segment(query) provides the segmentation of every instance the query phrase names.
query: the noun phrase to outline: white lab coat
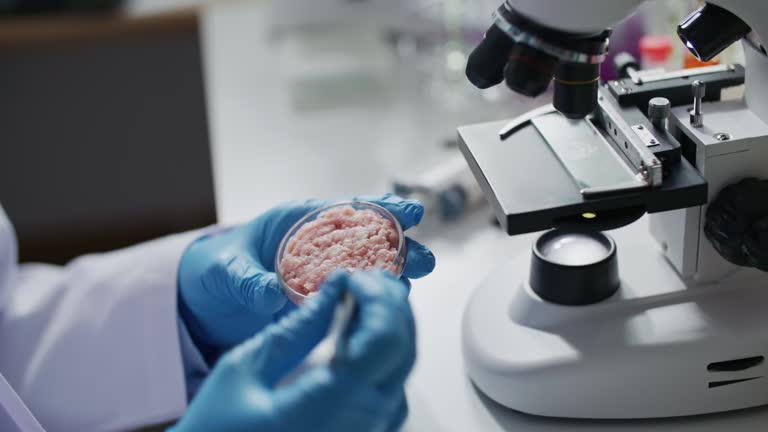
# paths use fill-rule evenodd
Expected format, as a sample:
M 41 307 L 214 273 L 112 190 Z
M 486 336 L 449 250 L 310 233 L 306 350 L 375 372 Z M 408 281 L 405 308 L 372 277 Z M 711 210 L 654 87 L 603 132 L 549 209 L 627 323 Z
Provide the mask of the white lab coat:
M 182 415 L 187 403 L 181 350 L 176 308 L 177 266 L 183 251 L 200 233 L 190 233 L 172 236 L 114 252 L 80 257 L 64 267 L 39 264 L 18 265 L 15 238 L 9 222 L 0 206 L 0 372 L 47 431 L 116 431 L 169 421 Z M 0 378 L 0 402 L 12 400 L 13 396 Z M 7 424 L 8 430 L 17 430 Z

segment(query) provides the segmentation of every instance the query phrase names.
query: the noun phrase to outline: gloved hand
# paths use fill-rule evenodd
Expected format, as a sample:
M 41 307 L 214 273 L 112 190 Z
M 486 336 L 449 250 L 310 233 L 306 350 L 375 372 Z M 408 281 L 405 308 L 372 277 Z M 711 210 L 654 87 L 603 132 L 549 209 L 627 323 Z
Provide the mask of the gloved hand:
M 192 338 L 207 360 L 212 363 L 223 352 L 240 343 L 294 308 L 282 292 L 274 270 L 275 257 L 280 242 L 287 231 L 306 214 L 330 203 L 325 201 L 311 200 L 300 203 L 290 203 L 273 209 L 247 224 L 218 235 L 203 238 L 192 244 L 181 258 L 178 278 L 180 299 L 179 310 Z M 424 213 L 424 207 L 418 202 L 387 194 L 381 197 L 359 197 L 354 200 L 372 202 L 386 208 L 398 219 L 404 231 L 420 223 Z M 426 247 L 407 238 L 408 253 L 403 274 L 405 282 L 410 278 L 419 278 L 431 273 L 435 264 L 434 256 Z
M 398 430 L 408 413 L 403 384 L 415 361 L 415 332 L 413 316 L 407 300 L 408 287 L 388 273 L 376 271 L 347 274 L 339 271 L 328 279 L 318 294 L 301 307 L 223 356 L 205 382 L 184 416 L 171 432 L 215 431 L 312 432 L 386 432 Z M 347 290 L 358 302 L 355 314 L 342 338 L 342 349 L 331 365 L 320 365 L 309 368 L 286 384 L 280 384 L 281 380 L 299 364 L 327 333 L 337 303 Z

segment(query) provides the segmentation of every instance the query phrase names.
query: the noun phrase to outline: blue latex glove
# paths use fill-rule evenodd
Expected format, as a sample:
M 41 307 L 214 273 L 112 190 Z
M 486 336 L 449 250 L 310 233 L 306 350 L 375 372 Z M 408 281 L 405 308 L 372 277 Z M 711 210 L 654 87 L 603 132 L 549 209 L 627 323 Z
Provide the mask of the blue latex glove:
M 404 382 L 412 368 L 416 355 L 414 319 L 407 298 L 409 289 L 403 282 L 384 272 L 336 273 L 327 280 L 319 294 L 278 322 L 223 356 L 205 382 L 184 416 L 172 432 L 212 431 L 307 432 L 386 432 L 398 430 L 407 416 Z M 332 365 L 314 366 L 304 371 L 287 384 L 279 385 L 280 381 L 300 364 L 327 332 L 336 306 L 345 291 L 352 293 L 358 305 L 355 314 L 342 338 L 343 349 Z
M 275 257 L 280 242 L 287 231 L 306 214 L 331 202 L 311 200 L 304 202 L 287 204 L 273 209 L 247 224 L 219 235 L 203 238 L 192 244 L 182 257 L 179 270 L 180 313 L 195 343 L 208 361 L 212 363 L 223 352 L 247 339 L 280 317 L 295 308 L 282 292 L 274 270 Z M 417 225 L 423 217 L 424 209 L 420 203 L 391 195 L 378 197 L 359 197 L 354 200 L 373 202 L 387 209 L 398 219 L 404 230 Z M 408 253 L 403 276 L 408 285 L 408 278 L 419 278 L 431 273 L 435 264 L 434 256 L 426 247 L 407 238 Z

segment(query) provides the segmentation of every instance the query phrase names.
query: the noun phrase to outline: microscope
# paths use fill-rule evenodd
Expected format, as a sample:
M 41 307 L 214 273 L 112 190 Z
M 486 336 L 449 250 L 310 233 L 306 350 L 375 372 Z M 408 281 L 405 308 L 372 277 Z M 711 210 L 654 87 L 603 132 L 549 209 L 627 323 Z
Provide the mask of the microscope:
M 621 79 L 601 83 L 598 69 L 609 47 L 610 27 L 641 2 L 632 0 L 507 0 L 493 15 L 493 24 L 469 58 L 466 75 L 476 87 L 487 88 L 505 82 L 513 91 L 535 97 L 554 85 L 552 103 L 512 120 L 459 127 L 459 147 L 508 235 L 545 231 L 534 243 L 530 253 L 509 261 L 482 281 L 465 308 L 462 325 L 463 353 L 468 374 L 479 391 L 500 404 L 524 413 L 561 418 L 622 419 L 674 417 L 729 411 L 768 404 L 768 192 L 768 57 L 760 37 L 768 37 L 768 2 L 750 0 L 719 0 L 706 3 L 681 22 L 676 30 L 687 50 L 704 62 L 739 40 L 745 45 L 746 66 L 726 64 L 679 71 L 643 71 L 627 56 L 616 57 Z M 606 232 L 632 223 L 648 213 L 653 241 L 642 245 L 619 244 Z M 721 98 L 723 90 L 745 84 L 744 100 Z

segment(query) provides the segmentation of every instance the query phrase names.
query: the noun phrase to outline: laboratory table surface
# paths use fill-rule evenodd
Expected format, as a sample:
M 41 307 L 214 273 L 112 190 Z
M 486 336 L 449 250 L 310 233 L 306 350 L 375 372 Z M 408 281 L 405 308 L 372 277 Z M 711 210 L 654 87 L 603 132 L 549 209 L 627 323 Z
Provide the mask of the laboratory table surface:
M 239 223 L 287 199 L 350 196 L 359 193 L 385 191 L 393 175 L 418 169 L 422 162 L 439 158 L 457 125 L 509 116 L 544 102 L 519 101 L 514 107 L 471 101 L 463 104 L 440 103 L 427 95 L 429 85 L 402 71 L 409 65 L 381 63 L 382 52 L 351 46 L 357 60 L 343 59 L 316 67 L 319 78 L 301 74 L 301 69 L 314 69 L 312 64 L 293 43 L 283 42 L 283 48 L 276 48 L 278 18 L 270 14 L 268 2 L 212 5 L 205 11 L 203 23 L 205 63 L 218 212 L 222 223 Z M 418 361 L 406 388 L 411 412 L 403 431 L 481 432 L 510 431 L 764 431 L 768 422 L 768 409 L 759 408 L 732 413 L 667 420 L 619 421 L 581 421 L 538 418 L 503 408 L 478 393 L 466 375 L 462 358 L 460 329 L 463 310 L 471 293 L 488 272 L 519 254 L 528 253 L 533 235 L 508 237 L 492 224 L 490 211 L 481 209 L 455 224 L 433 224 L 413 234 L 434 249 L 438 264 L 434 274 L 414 283 L 411 300 L 418 324 Z M 613 234 L 620 244 L 646 242 L 651 247 L 646 218 Z M 341 75 L 349 86 L 334 87 L 334 74 Z M 531 169 L 524 166 L 510 161 L 510 169 Z M 333 94 L 322 94 L 322 88 L 334 88 Z M 370 52 L 370 58 L 362 58 L 358 52 Z M 361 68 L 370 59 L 372 67 Z

